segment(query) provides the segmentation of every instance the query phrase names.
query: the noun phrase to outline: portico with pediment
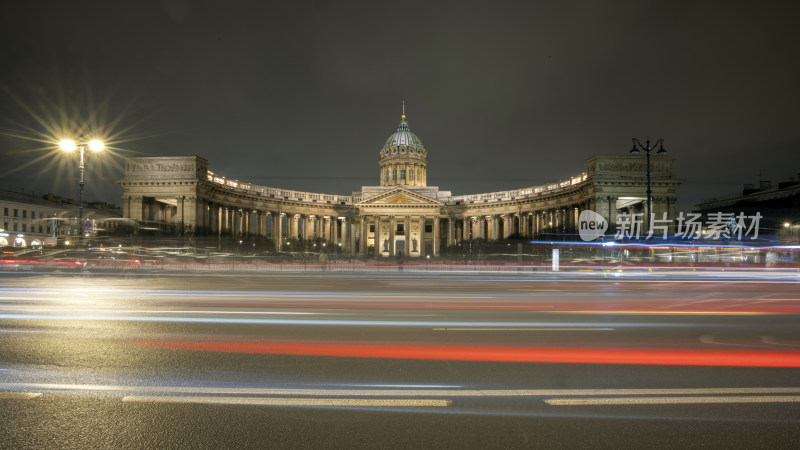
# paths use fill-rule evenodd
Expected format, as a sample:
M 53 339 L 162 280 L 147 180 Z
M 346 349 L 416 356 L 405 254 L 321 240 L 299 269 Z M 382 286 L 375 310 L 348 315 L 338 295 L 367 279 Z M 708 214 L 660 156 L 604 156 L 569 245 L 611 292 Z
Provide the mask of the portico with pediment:
M 381 186 L 381 187 L 362 187 L 362 200 L 355 204 L 358 221 L 360 225 L 360 235 L 366 237 L 360 241 L 359 253 L 364 256 L 404 257 L 437 256 L 439 252 L 439 233 L 442 210 L 444 203 L 435 199 L 437 188 L 431 187 L 414 188 L 416 187 Z

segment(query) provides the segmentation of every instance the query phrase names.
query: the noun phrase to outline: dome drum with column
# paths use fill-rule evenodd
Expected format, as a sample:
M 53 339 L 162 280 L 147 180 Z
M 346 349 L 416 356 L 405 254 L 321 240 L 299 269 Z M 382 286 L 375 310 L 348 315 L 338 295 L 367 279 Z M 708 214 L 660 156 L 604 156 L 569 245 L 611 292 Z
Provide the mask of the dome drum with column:
M 427 180 L 427 152 L 419 138 L 410 131 L 405 115 L 403 115 L 396 132 L 389 137 L 380 151 L 380 163 L 379 161 L 381 186 L 426 186 Z

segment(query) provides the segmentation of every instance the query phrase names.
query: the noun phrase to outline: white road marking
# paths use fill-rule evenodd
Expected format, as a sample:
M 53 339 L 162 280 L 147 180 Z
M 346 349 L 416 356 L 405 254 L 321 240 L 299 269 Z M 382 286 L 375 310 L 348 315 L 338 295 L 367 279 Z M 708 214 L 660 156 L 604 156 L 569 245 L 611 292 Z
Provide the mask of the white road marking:
M 459 327 L 454 327 L 450 328 L 433 328 L 434 331 L 613 331 L 614 328 L 603 327 L 605 328 L 597 327 L 539 327 L 517 328 L 501 328 Z
M 126 402 L 184 403 L 219 404 L 248 405 L 291 406 L 329 406 L 384 407 L 443 407 L 448 406 L 453 402 L 449 400 L 429 399 L 374 399 L 352 398 L 310 398 L 306 397 L 296 398 L 288 398 L 284 397 L 272 398 L 240 397 L 194 396 L 126 396 L 121 401 Z
M 800 347 L 800 345 L 796 344 L 783 343 L 779 342 L 774 338 L 769 336 L 763 336 L 762 338 L 762 342 L 766 344 L 777 346 L 794 347 Z
M 13 399 L 29 399 L 37 397 L 41 395 L 41 393 L 27 392 L 0 392 L 0 400 Z
M 698 396 L 696 397 L 624 397 L 610 398 L 568 399 L 562 398 L 550 399 L 546 399 L 545 403 L 556 406 L 624 405 L 658 405 L 681 404 L 720 404 L 743 403 L 796 403 L 800 402 L 800 396 L 732 396 L 720 397 Z

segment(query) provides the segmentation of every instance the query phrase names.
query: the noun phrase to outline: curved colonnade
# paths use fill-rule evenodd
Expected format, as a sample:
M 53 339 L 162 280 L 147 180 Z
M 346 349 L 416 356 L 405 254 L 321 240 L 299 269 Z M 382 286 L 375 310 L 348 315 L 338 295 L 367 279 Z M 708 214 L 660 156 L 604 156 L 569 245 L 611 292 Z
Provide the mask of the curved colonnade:
M 208 170 L 208 162 L 200 157 L 130 158 L 126 160 L 125 178 L 118 183 L 123 187 L 123 216 L 142 222 L 170 223 L 196 234 L 227 236 L 258 236 L 272 239 L 277 250 L 291 250 L 292 240 L 299 239 L 339 247 L 344 254 L 423 257 L 439 255 L 442 246 L 451 246 L 477 239 L 492 241 L 518 235 L 523 238 L 552 240 L 557 235 L 577 233 L 579 212 L 590 209 L 605 216 L 613 233 L 618 211 L 642 212 L 646 187 L 646 168 L 643 158 L 632 156 L 595 156 L 586 162 L 586 172 L 569 179 L 545 185 L 499 192 L 454 196 L 433 186 L 395 185 L 362 187 L 361 191 L 350 196 L 313 193 L 261 186 L 222 177 Z M 652 212 L 658 217 L 674 218 L 675 189 L 681 182 L 673 177 L 673 158 L 657 157 L 652 164 Z

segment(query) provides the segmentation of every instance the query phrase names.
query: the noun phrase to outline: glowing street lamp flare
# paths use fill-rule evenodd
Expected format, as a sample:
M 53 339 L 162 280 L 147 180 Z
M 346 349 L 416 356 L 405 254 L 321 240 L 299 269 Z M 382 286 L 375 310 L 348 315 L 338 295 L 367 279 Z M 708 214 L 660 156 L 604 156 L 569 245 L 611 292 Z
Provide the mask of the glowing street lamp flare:
M 91 150 L 96 152 L 104 149 L 104 143 L 99 140 L 93 140 L 89 142 L 89 147 Z
M 79 195 L 78 218 L 78 231 L 79 245 L 82 246 L 84 234 L 83 211 L 83 202 L 82 197 L 85 184 L 84 175 L 85 168 L 84 159 L 84 154 L 85 144 L 76 144 L 73 140 L 66 139 L 59 142 L 59 146 L 63 151 L 71 152 L 78 148 L 80 151 L 79 170 L 80 168 Z M 88 145 L 91 151 L 98 152 L 104 150 L 104 145 L 102 141 L 96 139 L 90 141 Z
M 74 151 L 76 149 L 76 145 L 74 141 L 67 139 L 63 140 L 59 143 L 60 148 L 65 151 L 70 152 Z

